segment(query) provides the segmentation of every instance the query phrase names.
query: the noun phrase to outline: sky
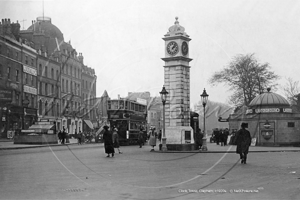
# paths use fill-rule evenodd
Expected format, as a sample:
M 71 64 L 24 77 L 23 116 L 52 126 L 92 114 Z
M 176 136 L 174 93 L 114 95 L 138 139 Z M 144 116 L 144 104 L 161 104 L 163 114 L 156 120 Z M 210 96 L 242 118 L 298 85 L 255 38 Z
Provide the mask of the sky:
M 255 54 L 256 59 L 261 63 L 269 63 L 272 70 L 282 78 L 277 80 L 280 89 L 275 92 L 284 96 L 280 86 L 286 85 L 288 77 L 298 82 L 300 69 L 300 1 L 294 0 L 192 0 L 185 1 L 179 0 L 74 0 L 35 0 L 30 1 L 22 0 L 0 0 L 0 19 L 10 18 L 11 22 L 19 21 L 21 28 L 27 29 L 38 16 L 43 16 L 51 17 L 53 24 L 60 29 L 64 36 L 65 41 L 71 41 L 72 46 L 84 56 L 84 64 L 95 69 L 97 77 L 97 96 L 102 96 L 105 89 L 111 98 L 124 97 L 130 92 L 140 92 L 149 91 L 152 96 L 158 96 L 164 83 L 164 61 L 160 59 L 164 57 L 165 43 L 162 39 L 167 32 L 169 27 L 173 25 L 177 16 L 180 25 L 184 27 L 186 32 L 192 39 L 189 44 L 189 56 L 193 59 L 190 63 L 190 97 L 191 107 L 200 100 L 200 96 L 205 88 L 211 101 L 227 103 L 231 92 L 226 85 L 220 84 L 216 86 L 210 85 L 208 81 L 214 72 L 221 71 L 237 54 Z

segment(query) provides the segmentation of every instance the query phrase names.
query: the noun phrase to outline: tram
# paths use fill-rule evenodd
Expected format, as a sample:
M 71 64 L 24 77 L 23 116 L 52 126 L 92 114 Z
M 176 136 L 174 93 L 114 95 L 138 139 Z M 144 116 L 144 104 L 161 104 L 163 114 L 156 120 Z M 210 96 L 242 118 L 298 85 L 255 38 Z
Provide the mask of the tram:
M 114 127 L 118 129 L 119 139 L 120 145 L 126 145 L 137 144 L 139 132 L 141 128 L 143 129 L 144 141 L 146 141 L 147 121 L 147 105 L 142 104 L 132 100 L 126 99 L 115 99 L 113 100 L 108 100 L 107 104 L 107 108 L 108 120 L 110 124 L 110 127 Z

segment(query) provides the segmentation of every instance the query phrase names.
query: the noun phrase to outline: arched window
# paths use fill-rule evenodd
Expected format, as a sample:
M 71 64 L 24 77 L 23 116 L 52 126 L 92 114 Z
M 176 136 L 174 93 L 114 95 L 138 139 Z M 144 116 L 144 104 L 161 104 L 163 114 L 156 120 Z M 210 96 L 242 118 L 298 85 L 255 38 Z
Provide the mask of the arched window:
M 43 101 L 39 100 L 39 115 L 42 115 L 42 110 L 43 110 L 42 106 L 42 102 Z

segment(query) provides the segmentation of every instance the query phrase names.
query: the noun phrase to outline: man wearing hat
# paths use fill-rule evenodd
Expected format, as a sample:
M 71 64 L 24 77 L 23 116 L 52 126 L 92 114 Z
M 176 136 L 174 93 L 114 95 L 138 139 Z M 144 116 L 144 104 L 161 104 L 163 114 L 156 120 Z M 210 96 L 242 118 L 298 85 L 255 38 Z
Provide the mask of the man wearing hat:
M 244 164 L 246 164 L 247 156 L 249 149 L 250 144 L 251 146 L 251 136 L 249 131 L 247 130 L 246 129 L 247 125 L 246 123 L 242 123 L 241 125 L 241 129 L 237 132 L 235 137 L 235 141 L 237 145 L 236 152 L 238 154 L 240 154 L 241 163 Z

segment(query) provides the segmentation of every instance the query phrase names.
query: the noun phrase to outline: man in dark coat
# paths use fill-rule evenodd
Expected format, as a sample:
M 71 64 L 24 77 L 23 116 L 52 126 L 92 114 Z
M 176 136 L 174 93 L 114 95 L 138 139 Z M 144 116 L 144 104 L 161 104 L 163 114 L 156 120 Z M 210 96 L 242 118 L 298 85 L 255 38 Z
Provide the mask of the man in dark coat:
M 242 123 L 241 125 L 241 129 L 237 132 L 235 137 L 235 141 L 237 145 L 236 152 L 238 154 L 240 154 L 241 163 L 244 164 L 242 163 L 246 164 L 247 156 L 249 149 L 250 144 L 251 146 L 251 136 L 249 131 L 247 130 L 246 129 L 247 124 L 246 123 Z
M 104 143 L 105 153 L 108 154 L 107 157 L 111 157 L 110 156 L 111 153 L 113 158 L 114 157 L 114 153 L 115 153 L 113 144 L 113 140 L 111 132 L 108 129 L 110 128 L 107 126 L 102 127 L 104 128 L 103 139 Z
M 195 149 L 198 150 L 202 148 L 203 143 L 202 138 L 203 140 L 203 135 L 201 131 L 202 130 L 198 128 L 195 134 L 195 140 L 194 138 L 195 142 Z

